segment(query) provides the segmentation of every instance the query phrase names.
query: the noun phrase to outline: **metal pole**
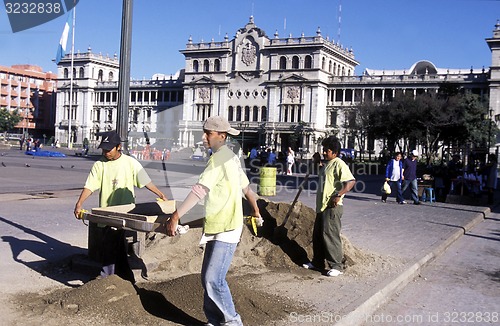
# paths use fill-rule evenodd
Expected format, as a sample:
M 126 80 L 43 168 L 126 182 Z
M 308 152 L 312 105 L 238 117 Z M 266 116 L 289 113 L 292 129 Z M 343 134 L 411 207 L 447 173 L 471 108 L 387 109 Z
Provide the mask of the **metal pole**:
M 120 52 L 120 62 L 118 86 L 117 128 L 117 132 L 121 139 L 123 151 L 128 154 L 128 114 L 129 100 L 130 78 L 131 47 L 132 35 L 132 14 L 133 0 L 123 0 L 122 24 Z
M 75 31 L 76 11 L 76 7 L 73 7 L 72 34 L 71 58 L 70 79 L 70 85 L 69 104 L 68 127 L 68 141 L 67 148 L 70 149 L 72 148 L 72 116 L 71 118 L 72 113 L 73 91 L 73 80 L 75 76 L 74 75 L 74 49 Z

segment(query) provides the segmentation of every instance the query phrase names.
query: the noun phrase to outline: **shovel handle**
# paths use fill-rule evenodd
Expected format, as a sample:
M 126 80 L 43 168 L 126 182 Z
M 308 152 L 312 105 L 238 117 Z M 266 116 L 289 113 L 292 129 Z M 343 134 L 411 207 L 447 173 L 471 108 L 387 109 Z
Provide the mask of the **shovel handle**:
M 305 184 L 307 181 L 310 173 L 309 172 L 305 175 L 304 179 L 299 186 L 298 192 L 297 193 L 281 225 L 282 227 L 286 224 L 289 217 L 303 189 Z

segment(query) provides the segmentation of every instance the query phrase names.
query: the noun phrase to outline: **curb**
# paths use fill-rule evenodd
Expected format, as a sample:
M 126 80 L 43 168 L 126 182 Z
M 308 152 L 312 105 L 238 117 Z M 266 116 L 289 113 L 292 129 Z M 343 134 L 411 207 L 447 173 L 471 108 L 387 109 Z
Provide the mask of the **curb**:
M 350 304 L 353 309 L 346 309 L 351 311 L 343 316 L 341 320 L 334 324 L 339 326 L 361 325 L 366 321 L 366 317 L 372 315 L 398 291 L 405 287 L 408 283 L 416 277 L 425 266 L 433 261 L 439 256 L 453 243 L 476 225 L 484 220 L 487 214 L 491 212 L 490 208 L 485 208 L 484 210 L 478 211 L 476 216 L 472 220 L 455 232 L 449 237 L 439 244 L 434 246 L 430 253 L 426 255 L 413 264 L 394 279 L 382 284 L 369 293 Z

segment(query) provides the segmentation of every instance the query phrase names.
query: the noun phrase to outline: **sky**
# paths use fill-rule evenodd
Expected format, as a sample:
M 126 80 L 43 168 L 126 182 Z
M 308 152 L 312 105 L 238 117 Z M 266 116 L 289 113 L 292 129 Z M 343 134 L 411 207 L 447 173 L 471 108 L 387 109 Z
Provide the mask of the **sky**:
M 439 68 L 488 68 L 491 64 L 491 53 L 484 39 L 492 37 L 495 24 L 500 18 L 500 0 L 318 0 L 310 2 L 299 0 L 195 0 L 186 1 L 164 0 L 133 0 L 132 46 L 131 55 L 131 79 L 150 79 L 154 73 L 174 74 L 185 65 L 184 57 L 179 51 L 184 49 L 190 35 L 195 42 L 223 41 L 226 32 L 231 40 L 239 28 L 244 27 L 252 14 L 255 24 L 272 39 L 276 30 L 280 37 L 314 36 L 319 26 L 323 36 L 353 50 L 359 65 L 355 70 L 355 75 L 361 75 L 365 69 L 408 69 L 417 61 L 428 60 Z M 0 65 L 29 64 L 41 66 L 44 71 L 57 71 L 54 61 L 67 14 L 48 22 L 24 31 L 13 33 L 4 6 L 0 4 Z M 119 55 L 121 32 L 121 20 L 123 0 L 81 0 L 76 7 L 75 52 L 86 52 L 89 47 L 96 53 Z

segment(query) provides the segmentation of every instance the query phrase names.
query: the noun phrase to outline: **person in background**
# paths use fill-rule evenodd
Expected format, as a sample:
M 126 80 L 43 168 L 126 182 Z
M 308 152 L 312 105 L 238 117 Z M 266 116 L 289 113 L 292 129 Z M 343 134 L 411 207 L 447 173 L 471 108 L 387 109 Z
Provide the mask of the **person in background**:
M 275 152 L 269 148 L 267 149 L 268 153 L 268 165 L 273 166 L 275 166 L 277 160 Z
M 74 214 L 77 219 L 84 203 L 95 191 L 99 191 L 99 207 L 105 207 L 118 205 L 131 204 L 135 202 L 134 187 L 140 188 L 145 187 L 162 200 L 167 200 L 166 196 L 155 186 L 142 166 L 137 160 L 129 156 L 122 154 L 120 136 L 114 131 L 102 133 L 102 139 L 98 148 L 102 148 L 102 158 L 94 163 L 88 176 L 83 189 L 74 207 Z M 101 261 L 102 265 L 100 277 L 106 277 L 115 274 L 126 280 L 136 283 L 128 262 L 128 255 L 124 230 L 109 226 L 90 223 L 89 227 L 99 233 L 102 240 L 100 244 Z
M 387 182 L 390 184 L 393 193 L 396 187 L 396 201 L 400 204 L 406 204 L 406 201 L 404 201 L 402 193 L 402 185 L 403 173 L 402 169 L 403 165 L 401 160 L 402 156 L 401 152 L 396 152 L 393 159 L 390 160 L 387 165 L 385 177 Z M 382 195 L 382 202 L 386 202 L 388 195 L 384 193 Z
M 489 161 L 486 167 L 487 169 L 486 187 L 488 194 L 488 204 L 491 204 L 490 205 L 494 203 L 494 192 L 497 186 L 498 174 L 498 170 L 497 165 L 498 167 L 497 156 L 494 154 L 489 154 Z
M 410 155 L 410 156 L 406 158 L 403 162 L 403 166 L 402 170 L 403 174 L 403 184 L 402 191 L 403 195 L 408 187 L 410 186 L 411 192 L 411 197 L 415 205 L 419 205 L 420 203 L 418 194 L 417 171 L 417 159 L 419 154 L 417 150 L 413 150 Z
M 302 265 L 307 269 L 322 270 L 326 259 L 329 269 L 325 275 L 333 277 L 343 274 L 344 265 L 342 243 L 340 235 L 341 231 L 341 219 L 343 215 L 344 208 L 343 201 L 344 195 L 354 187 L 356 181 L 347 164 L 339 157 L 341 145 L 336 137 L 331 136 L 323 140 L 322 144 L 323 148 L 323 154 L 326 161 L 324 167 L 320 170 L 318 188 L 316 200 L 316 217 L 313 232 L 313 260 Z
M 203 308 L 208 321 L 208 325 L 242 325 L 241 317 L 236 311 L 226 279 L 226 276 L 243 229 L 242 193 L 244 194 L 253 210 L 253 216 L 260 218 L 260 214 L 256 200 L 256 196 L 249 186 L 249 181 L 236 155 L 226 144 L 227 135 L 237 136 L 239 132 L 230 126 L 229 122 L 222 116 L 212 116 L 205 121 L 203 127 L 203 141 L 206 146 L 212 149 L 213 153 L 199 179 L 183 202 L 173 214 L 166 226 L 168 236 L 175 236 L 179 219 L 199 201 L 203 199 L 205 203 L 205 212 L 203 233 L 200 244 L 205 246 L 201 275 L 204 292 Z
M 292 175 L 293 166 L 295 162 L 295 154 L 293 150 L 289 146 L 287 153 L 286 161 L 287 167 L 286 175 Z

